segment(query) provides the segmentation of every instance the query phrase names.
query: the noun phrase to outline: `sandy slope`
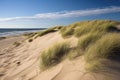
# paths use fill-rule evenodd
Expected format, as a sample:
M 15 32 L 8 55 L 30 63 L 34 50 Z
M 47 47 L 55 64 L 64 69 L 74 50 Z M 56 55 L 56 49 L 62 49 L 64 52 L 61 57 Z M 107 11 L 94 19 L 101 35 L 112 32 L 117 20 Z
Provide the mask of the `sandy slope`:
M 6 39 L 0 40 L 0 51 L 2 51 L 2 50 L 11 46 L 13 46 L 13 43 L 17 41 L 21 41 L 25 39 L 25 36 L 21 36 L 23 35 L 19 36 L 15 36 L 7 37 Z
M 74 60 L 71 61 L 67 59 L 63 61 L 59 64 L 54 67 L 51 68 L 45 71 L 41 72 L 40 67 L 40 53 L 44 50 L 48 48 L 50 46 L 58 42 L 60 42 L 63 40 L 64 40 L 58 32 L 53 32 L 55 33 L 50 33 L 44 36 L 40 37 L 36 39 L 32 42 L 27 42 L 29 41 L 24 42 L 23 44 L 18 47 L 10 47 L 10 44 L 8 49 L 1 52 L 0 53 L 3 53 L 4 51 L 4 54 L 0 55 L 0 80 L 119 80 L 120 70 L 120 63 L 115 62 L 111 61 L 106 61 L 107 64 L 113 64 L 114 62 L 114 65 L 109 65 L 113 68 L 106 68 L 106 71 L 98 73 L 91 73 L 85 70 L 85 64 L 84 57 L 79 57 Z M 73 44 L 76 45 L 77 39 L 75 38 L 69 38 L 70 42 L 71 40 Z M 2 44 L 0 45 L 1 47 L 2 45 Z M 108 63 L 109 62 L 111 63 Z M 110 71 L 112 72 L 109 72 Z
M 25 43 L 18 47 L 9 51 L 9 55 L 7 51 L 6 54 L 7 55 L 4 55 L 0 56 L 2 61 L 1 65 L 2 64 L 6 64 L 5 66 L 1 66 L 1 70 L 2 74 L 3 74 L 5 75 L 1 77 L 1 80 L 23 80 L 21 79 L 27 80 L 34 77 L 38 75 L 40 71 L 39 67 L 40 63 L 39 65 L 40 52 L 43 51 L 43 50 L 57 42 L 61 41 L 62 39 L 58 33 L 54 33 L 52 34 L 46 35 L 42 37 L 37 38 L 37 39 L 30 43 L 26 41 Z

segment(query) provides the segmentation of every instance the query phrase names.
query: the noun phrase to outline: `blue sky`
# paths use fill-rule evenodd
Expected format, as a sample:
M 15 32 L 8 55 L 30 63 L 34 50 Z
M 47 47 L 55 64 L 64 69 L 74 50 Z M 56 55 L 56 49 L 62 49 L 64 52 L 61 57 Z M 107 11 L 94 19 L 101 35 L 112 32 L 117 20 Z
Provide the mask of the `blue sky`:
M 0 0 L 0 28 L 45 28 L 54 26 L 59 25 L 68 25 L 68 24 L 84 20 L 104 19 L 106 19 L 116 20 L 120 21 L 120 0 Z

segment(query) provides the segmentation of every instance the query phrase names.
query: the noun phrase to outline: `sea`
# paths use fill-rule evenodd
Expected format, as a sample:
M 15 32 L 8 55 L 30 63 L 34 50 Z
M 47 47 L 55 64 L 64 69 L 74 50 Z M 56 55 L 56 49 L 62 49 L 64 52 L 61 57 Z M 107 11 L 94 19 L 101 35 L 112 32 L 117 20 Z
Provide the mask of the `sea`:
M 44 28 L 0 28 L 0 37 L 12 36 L 16 36 L 22 34 L 34 32 L 40 31 L 46 29 Z

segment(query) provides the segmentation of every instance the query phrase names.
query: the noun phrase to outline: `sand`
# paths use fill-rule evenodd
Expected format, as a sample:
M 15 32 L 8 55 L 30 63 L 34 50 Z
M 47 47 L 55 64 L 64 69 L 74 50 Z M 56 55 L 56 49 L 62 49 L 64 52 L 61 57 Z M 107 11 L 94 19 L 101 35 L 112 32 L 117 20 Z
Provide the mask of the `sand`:
M 4 39 L 0 40 L 0 52 L 2 50 L 10 47 L 14 45 L 12 44 L 17 41 L 23 41 L 25 38 L 26 37 L 21 35 L 19 36 L 11 36 L 7 37 Z
M 59 33 L 60 32 L 53 32 L 55 33 L 50 33 L 41 37 L 39 37 L 35 39 L 31 42 L 27 42 L 29 41 L 25 39 L 26 38 L 22 36 L 16 37 L 10 37 L 6 39 L 0 41 L 0 76 L 0 80 L 119 80 L 120 70 L 120 63 L 115 61 L 106 61 L 106 64 L 110 65 L 111 68 L 106 68 L 106 71 L 103 72 L 93 73 L 86 71 L 85 66 L 86 64 L 83 56 L 77 58 L 73 60 L 66 59 L 57 65 L 47 70 L 43 71 L 40 68 L 40 56 L 42 51 L 43 51 L 54 44 L 66 40 L 64 39 L 63 39 Z M 68 40 L 72 42 L 72 43 L 74 47 L 77 43 L 77 39 L 73 37 L 68 39 Z M 16 47 L 12 44 L 16 41 L 23 41 L 23 42 L 20 46 Z M 115 64 L 113 65 L 111 67 L 111 64 Z

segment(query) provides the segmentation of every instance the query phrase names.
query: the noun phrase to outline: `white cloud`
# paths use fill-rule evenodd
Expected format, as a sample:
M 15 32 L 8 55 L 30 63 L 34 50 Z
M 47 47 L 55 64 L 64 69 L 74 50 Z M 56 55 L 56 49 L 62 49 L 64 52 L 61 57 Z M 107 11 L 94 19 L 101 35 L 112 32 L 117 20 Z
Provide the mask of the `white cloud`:
M 6 18 L 0 18 L 0 22 L 5 21 L 9 21 L 24 20 L 28 20 L 43 19 L 56 19 L 61 18 L 74 17 L 78 17 L 87 16 L 101 14 L 111 13 L 120 12 L 120 7 L 114 7 L 116 6 L 112 7 L 102 8 L 93 9 L 81 10 L 67 11 L 60 12 L 46 13 L 34 14 L 36 15 L 25 17 L 20 17 Z

